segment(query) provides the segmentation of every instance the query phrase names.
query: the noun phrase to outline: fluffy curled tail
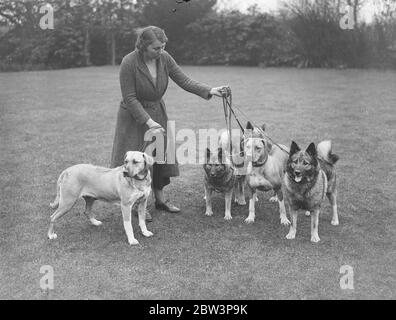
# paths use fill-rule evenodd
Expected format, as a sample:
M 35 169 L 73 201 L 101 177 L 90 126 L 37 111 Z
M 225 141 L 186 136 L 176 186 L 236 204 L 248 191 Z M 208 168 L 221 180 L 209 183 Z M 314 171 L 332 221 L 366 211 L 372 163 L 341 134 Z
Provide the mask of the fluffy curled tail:
M 339 156 L 335 154 L 332 153 L 331 141 L 330 140 L 327 140 L 320 142 L 317 147 L 318 156 L 325 160 L 333 165 L 339 160 Z
M 56 197 L 52 203 L 50 203 L 50 207 L 53 209 L 55 209 L 59 206 L 60 192 L 60 186 L 62 181 L 65 174 L 65 171 L 63 171 L 59 177 L 57 181 L 57 193 Z

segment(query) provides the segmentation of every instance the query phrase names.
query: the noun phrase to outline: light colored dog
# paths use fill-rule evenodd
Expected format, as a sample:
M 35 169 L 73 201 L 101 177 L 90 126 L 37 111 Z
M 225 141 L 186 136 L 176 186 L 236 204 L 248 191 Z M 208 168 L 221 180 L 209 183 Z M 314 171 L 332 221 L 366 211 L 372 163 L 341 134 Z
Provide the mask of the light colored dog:
M 149 195 L 151 191 L 151 178 L 149 169 L 154 163 L 153 158 L 144 153 L 136 151 L 128 151 L 125 156 L 125 160 L 124 165 L 113 169 L 95 166 L 90 164 L 79 164 L 68 168 L 62 172 L 57 181 L 57 195 L 55 201 L 49 205 L 56 210 L 51 216 L 50 225 L 48 232 L 49 239 L 56 239 L 57 237 L 53 230 L 55 221 L 68 212 L 79 198 L 84 198 L 86 203 L 85 214 L 93 225 L 99 226 L 103 223 L 96 219 L 91 211 L 94 201 L 99 200 L 121 204 L 121 209 L 123 217 L 123 223 L 129 244 L 136 245 L 139 243 L 135 237 L 132 226 L 131 211 L 134 204 L 138 205 L 139 226 L 144 236 L 149 237 L 154 234 L 147 230 L 145 219 L 145 211 Z
M 245 150 L 249 163 L 247 169 L 246 181 L 249 191 L 249 214 L 245 221 L 247 223 L 253 223 L 255 219 L 255 203 L 257 200 L 257 190 L 264 191 L 268 191 L 273 190 L 276 195 L 269 200 L 273 202 L 278 200 L 279 206 L 281 224 L 287 225 L 291 224 L 286 215 L 286 211 L 282 191 L 282 181 L 289 154 L 281 149 L 288 151 L 286 146 L 280 145 L 281 147 L 272 144 L 269 140 L 263 133 L 266 127 L 259 128 L 255 128 L 248 121 L 246 129 L 251 130 L 251 135 L 245 139 Z

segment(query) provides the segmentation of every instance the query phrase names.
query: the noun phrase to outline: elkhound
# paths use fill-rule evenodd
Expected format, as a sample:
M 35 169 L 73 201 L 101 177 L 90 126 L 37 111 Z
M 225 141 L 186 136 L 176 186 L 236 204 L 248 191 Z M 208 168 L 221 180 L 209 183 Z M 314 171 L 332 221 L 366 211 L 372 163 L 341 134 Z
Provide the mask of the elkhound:
M 286 237 L 288 239 L 294 239 L 296 234 L 297 222 L 297 210 L 301 209 L 306 210 L 307 215 L 311 214 L 311 241 L 315 243 L 320 241 L 318 233 L 319 211 L 326 194 L 332 206 L 333 214 L 331 225 L 339 225 L 336 200 L 336 173 L 334 165 L 338 161 L 339 157 L 332 153 L 331 145 L 331 141 L 327 140 L 319 143 L 316 150 L 315 144 L 311 143 L 305 151 L 302 151 L 296 143 L 292 141 L 288 160 L 286 170 L 283 181 L 283 193 L 290 210 L 292 221 L 289 232 Z

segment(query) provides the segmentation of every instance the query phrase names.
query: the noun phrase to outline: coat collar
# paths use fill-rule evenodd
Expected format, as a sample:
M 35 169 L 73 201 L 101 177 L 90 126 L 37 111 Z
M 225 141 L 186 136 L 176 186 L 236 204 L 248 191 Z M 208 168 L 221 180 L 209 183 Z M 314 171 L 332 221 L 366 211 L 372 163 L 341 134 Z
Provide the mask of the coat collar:
M 157 66 L 157 73 L 156 84 L 154 81 L 153 77 L 152 77 L 148 68 L 144 60 L 143 53 L 138 50 L 137 51 L 138 63 L 138 67 L 141 72 L 146 76 L 155 89 L 158 89 L 159 80 L 160 76 L 161 78 L 163 65 L 162 56 L 160 56 L 160 58 L 156 60 Z

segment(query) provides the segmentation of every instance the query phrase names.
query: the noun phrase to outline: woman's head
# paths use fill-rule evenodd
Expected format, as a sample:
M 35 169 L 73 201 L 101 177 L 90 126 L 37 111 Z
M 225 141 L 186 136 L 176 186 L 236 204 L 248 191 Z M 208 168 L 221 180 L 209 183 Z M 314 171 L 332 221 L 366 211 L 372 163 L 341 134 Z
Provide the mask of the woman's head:
M 154 26 L 149 26 L 138 30 L 138 35 L 135 46 L 139 51 L 143 53 L 148 54 L 150 58 L 154 58 L 160 55 L 161 51 L 164 49 L 165 45 L 168 40 L 165 33 L 161 28 Z

